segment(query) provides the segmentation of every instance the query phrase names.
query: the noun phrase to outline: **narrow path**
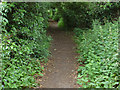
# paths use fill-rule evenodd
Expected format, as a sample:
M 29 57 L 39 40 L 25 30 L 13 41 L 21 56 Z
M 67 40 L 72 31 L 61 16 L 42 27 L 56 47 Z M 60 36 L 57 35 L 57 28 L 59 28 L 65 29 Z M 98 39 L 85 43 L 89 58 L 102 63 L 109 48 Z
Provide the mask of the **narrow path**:
M 72 39 L 72 32 L 68 34 L 66 31 L 62 30 L 61 30 L 57 27 L 57 23 L 56 22 L 52 22 L 51 24 L 50 22 L 50 28 L 49 26 L 48 33 L 52 36 L 53 40 L 52 42 L 51 49 L 52 57 L 49 59 L 48 64 L 47 66 L 46 64 L 45 70 L 45 74 L 42 78 L 41 83 L 40 83 L 42 88 L 77 88 L 75 76 L 76 68 L 77 64 L 77 60 L 75 58 L 77 54 L 76 52 L 75 54 L 75 48 L 74 50 L 75 44 Z

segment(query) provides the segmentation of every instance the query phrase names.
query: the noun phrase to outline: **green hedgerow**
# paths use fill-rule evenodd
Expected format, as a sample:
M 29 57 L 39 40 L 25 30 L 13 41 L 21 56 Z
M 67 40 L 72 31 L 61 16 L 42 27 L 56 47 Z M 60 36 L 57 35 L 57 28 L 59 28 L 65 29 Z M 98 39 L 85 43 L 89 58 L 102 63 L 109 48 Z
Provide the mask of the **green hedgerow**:
M 93 25 L 93 29 L 87 30 L 82 30 L 78 28 L 77 28 L 74 30 L 76 35 L 75 38 L 75 40 L 78 46 L 77 47 L 78 50 L 77 51 L 80 55 L 78 58 L 78 62 L 85 65 L 86 66 L 82 67 L 80 66 L 78 69 L 78 79 L 77 83 L 81 85 L 85 88 L 114 88 L 118 87 L 120 81 L 119 80 L 119 76 L 120 74 L 118 70 L 119 66 L 118 53 L 118 21 L 114 21 L 114 23 L 108 22 L 105 23 L 105 25 L 101 25 L 98 21 L 94 21 Z
M 47 5 L 44 3 L 16 3 L 14 2 L 10 3 L 4 2 L 6 3 L 2 3 L 3 8 L 2 9 L 2 88 L 23 88 L 27 87 L 27 88 L 31 87 L 35 87 L 37 84 L 35 83 L 35 79 L 36 78 L 32 77 L 36 75 L 43 76 L 43 68 L 40 63 L 42 61 L 46 61 L 48 56 L 49 56 L 49 52 L 48 50 L 51 38 L 50 37 L 46 35 L 46 29 L 48 21 L 47 9 Z

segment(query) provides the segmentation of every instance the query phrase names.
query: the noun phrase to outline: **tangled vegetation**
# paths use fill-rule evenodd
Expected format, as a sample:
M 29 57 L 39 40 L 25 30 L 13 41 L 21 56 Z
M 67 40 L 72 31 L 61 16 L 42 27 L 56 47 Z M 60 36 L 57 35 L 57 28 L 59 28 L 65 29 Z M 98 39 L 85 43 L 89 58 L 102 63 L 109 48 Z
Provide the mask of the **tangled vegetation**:
M 118 22 L 119 12 L 118 10 L 120 5 L 117 3 L 112 3 L 108 2 L 104 3 L 103 2 L 91 3 L 84 3 L 86 2 L 79 3 L 73 2 L 69 2 L 67 3 L 62 3 L 60 4 L 56 3 L 55 6 L 57 7 L 56 12 L 55 15 L 53 18 L 54 20 L 58 20 L 58 24 L 60 27 L 75 28 L 74 30 L 75 36 L 75 41 L 77 44 L 77 51 L 80 55 L 78 58 L 78 62 L 81 64 L 85 64 L 85 66 L 83 67 L 79 66 L 78 73 L 78 79 L 77 83 L 81 85 L 85 88 L 115 88 L 119 86 L 119 76 L 120 74 L 118 68 L 119 68 L 118 51 Z M 56 13 L 60 13 L 58 14 L 56 14 Z M 56 15 L 56 19 L 55 17 Z
M 2 2 L 1 6 L 2 8 L 2 21 L 1 25 L 2 31 L 2 88 L 21 88 L 36 87 L 38 83 L 35 83 L 35 77 L 38 75 L 43 76 L 44 67 L 41 66 L 41 62 L 46 62 L 49 55 L 49 49 L 51 37 L 46 35 L 46 30 L 48 26 L 48 19 L 53 19 L 58 22 L 58 26 L 66 28 L 73 29 L 74 33 L 75 41 L 77 44 L 77 53 L 79 53 L 78 61 L 80 64 L 84 64 L 84 67 L 80 66 L 78 69 L 78 79 L 77 83 L 84 88 L 118 88 L 120 83 L 119 77 L 120 73 L 118 69 L 119 68 L 118 49 L 118 22 L 117 20 L 119 16 L 118 8 L 119 10 L 120 5 L 119 3 L 103 2 L 92 3 L 88 2 L 74 2 L 44 3 L 40 2 L 40 3 L 36 2 L 32 3 L 28 2 L 21 3 L 11 2 L 13 3 L 6 2 Z
M 96 20 L 93 24 L 93 29 L 87 30 L 82 30 L 78 28 L 75 28 L 75 31 L 74 31 L 76 35 L 75 38 L 76 43 L 78 44 L 77 51 L 80 55 L 78 58 L 78 62 L 81 64 L 86 64 L 82 67 L 83 66 L 79 66 L 78 71 L 78 79 L 77 83 L 81 85 L 85 88 L 113 88 L 118 87 L 119 83 L 119 76 L 120 74 L 118 68 L 119 68 L 118 51 L 118 21 L 116 21 L 113 23 L 108 22 L 103 25 L 103 26 L 97 21 Z
M 47 7 L 46 3 L 8 3 L 4 2 L 6 3 L 2 3 L 2 27 L 2 87 L 5 88 L 9 88 L 28 87 L 34 87 L 38 84 L 35 83 L 35 79 L 36 78 L 32 77 L 36 75 L 43 76 L 42 74 L 44 67 L 41 67 L 40 62 L 44 61 L 45 63 L 47 60 L 47 58 L 49 54 L 48 48 L 50 43 L 48 42 L 52 39 L 50 37 L 46 36 L 46 29 L 48 25 L 48 15 L 47 11 L 48 7 Z
M 112 3 L 108 2 L 98 2 L 94 3 L 88 2 L 65 2 L 67 3 L 62 2 L 60 3 L 53 3 L 52 6 L 52 11 L 54 8 L 54 11 L 52 15 L 53 15 L 53 19 L 59 22 L 63 22 L 64 27 L 71 28 L 76 28 L 74 27 L 81 28 L 92 28 L 92 26 L 93 20 L 98 19 L 104 24 L 105 19 L 106 20 L 113 21 L 114 18 L 118 18 L 119 14 L 118 10 L 120 5 L 116 2 Z M 61 17 L 62 19 L 64 21 L 61 21 Z

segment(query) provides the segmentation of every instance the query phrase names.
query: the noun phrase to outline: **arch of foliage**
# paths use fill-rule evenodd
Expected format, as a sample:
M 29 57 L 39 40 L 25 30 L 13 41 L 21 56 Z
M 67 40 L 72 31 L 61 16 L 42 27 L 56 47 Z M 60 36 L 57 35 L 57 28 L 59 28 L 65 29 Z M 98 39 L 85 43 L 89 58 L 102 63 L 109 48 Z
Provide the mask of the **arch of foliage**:
M 93 20 L 98 19 L 104 24 L 105 19 L 106 20 L 113 21 L 113 18 L 117 17 L 117 19 L 119 15 L 119 11 L 118 11 L 120 6 L 119 3 L 115 2 L 114 3 L 110 2 L 92 2 L 94 3 L 88 2 L 62 2 L 60 3 L 52 3 L 52 9 L 54 9 L 53 19 L 57 21 L 62 20 L 60 19 L 61 17 L 63 21 L 63 25 L 66 27 L 72 28 L 76 27 L 81 28 L 91 28 L 92 26 Z

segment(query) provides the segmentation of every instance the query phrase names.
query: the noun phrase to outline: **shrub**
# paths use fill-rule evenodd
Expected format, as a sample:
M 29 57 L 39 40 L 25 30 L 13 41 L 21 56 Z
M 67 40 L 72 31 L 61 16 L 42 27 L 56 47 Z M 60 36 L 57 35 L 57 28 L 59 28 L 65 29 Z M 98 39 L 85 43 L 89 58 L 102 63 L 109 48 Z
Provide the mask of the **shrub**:
M 104 25 L 104 21 L 108 20 L 112 22 L 114 19 L 119 17 L 119 8 L 120 4 L 117 2 L 98 2 L 94 3 L 86 2 L 62 2 L 60 3 L 54 3 L 53 6 L 55 6 L 58 10 L 57 15 L 60 15 L 63 19 L 64 23 L 67 28 L 75 28 L 73 27 L 82 28 L 92 28 L 92 21 L 96 19 L 99 19 L 101 23 L 102 22 Z
M 60 15 L 54 15 L 53 20 L 58 22 L 60 19 L 61 18 Z
M 90 7 L 89 15 L 91 15 L 93 19 L 99 19 L 103 24 L 104 22 L 104 21 L 108 20 L 112 22 L 114 19 L 118 19 L 119 15 L 119 10 L 120 4 L 117 2 L 97 2 L 95 3 L 89 3 L 89 9 Z
M 90 16 L 88 14 L 88 10 L 89 10 L 88 5 L 89 4 L 84 2 L 80 3 L 72 2 L 67 3 L 69 2 L 65 3 L 61 3 L 58 7 L 59 14 L 60 14 L 63 19 L 64 22 L 66 27 L 70 28 L 77 27 L 82 28 L 86 28 L 90 27 L 91 22 L 92 18 L 90 18 Z
M 98 21 L 94 21 L 93 25 L 93 29 L 87 30 L 82 30 L 78 28 L 77 27 L 74 31 L 76 35 L 75 38 L 75 40 L 78 46 L 77 47 L 78 50 L 76 51 L 81 55 L 78 57 L 78 61 L 80 64 L 84 64 L 84 67 L 80 66 L 79 65 L 78 72 L 78 79 L 77 83 L 83 86 L 83 88 L 114 88 L 118 87 L 120 80 L 119 82 L 119 78 L 120 72 L 118 71 L 119 65 L 119 61 L 117 57 L 118 57 L 118 22 L 116 21 L 113 22 L 115 23 L 106 22 L 105 25 L 101 25 Z
M 13 3 L 2 2 L 3 9 L 2 10 L 2 54 L 2 88 L 17 88 L 34 87 L 38 84 L 35 83 L 35 75 L 43 76 L 43 71 L 44 67 L 41 67 L 40 61 L 46 61 L 49 54 L 48 47 L 49 49 L 49 45 L 50 37 L 46 36 L 46 32 L 48 17 L 46 10 L 47 12 L 47 7 L 45 3 L 17 3 L 13 2 Z
M 60 18 L 59 22 L 58 20 L 58 27 L 64 27 L 64 25 L 63 18 Z

